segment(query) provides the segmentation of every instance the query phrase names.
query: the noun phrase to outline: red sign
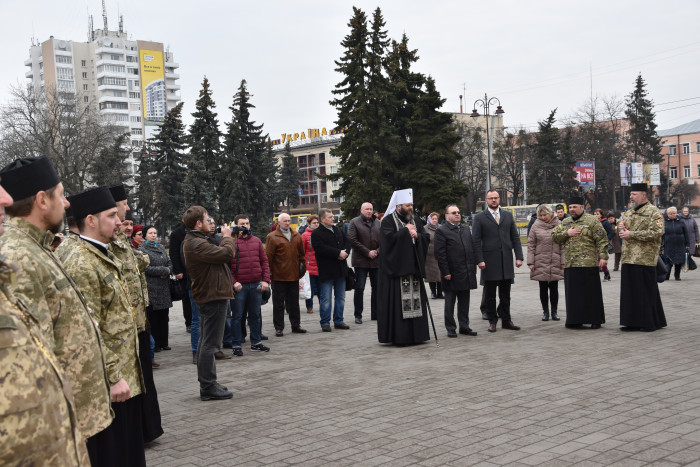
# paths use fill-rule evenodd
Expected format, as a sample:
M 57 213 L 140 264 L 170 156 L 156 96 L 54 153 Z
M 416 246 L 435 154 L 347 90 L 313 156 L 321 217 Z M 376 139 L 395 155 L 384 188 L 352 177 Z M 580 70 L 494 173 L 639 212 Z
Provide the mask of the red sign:
M 575 169 L 580 186 L 595 186 L 595 161 L 577 161 L 576 164 Z

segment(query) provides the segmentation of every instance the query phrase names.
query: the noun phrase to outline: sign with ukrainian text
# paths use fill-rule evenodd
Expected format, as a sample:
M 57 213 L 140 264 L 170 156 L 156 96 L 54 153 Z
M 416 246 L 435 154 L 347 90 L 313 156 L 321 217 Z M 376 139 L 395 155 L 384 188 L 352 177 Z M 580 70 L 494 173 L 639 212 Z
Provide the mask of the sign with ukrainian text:
M 577 161 L 575 168 L 576 173 L 576 177 L 579 182 L 580 186 L 595 186 L 595 161 Z
M 154 127 L 163 123 L 167 112 L 167 102 L 163 55 L 163 51 L 149 50 L 139 49 L 140 59 L 141 87 L 142 93 L 142 104 L 144 120 L 144 125 L 148 134 L 148 126 Z

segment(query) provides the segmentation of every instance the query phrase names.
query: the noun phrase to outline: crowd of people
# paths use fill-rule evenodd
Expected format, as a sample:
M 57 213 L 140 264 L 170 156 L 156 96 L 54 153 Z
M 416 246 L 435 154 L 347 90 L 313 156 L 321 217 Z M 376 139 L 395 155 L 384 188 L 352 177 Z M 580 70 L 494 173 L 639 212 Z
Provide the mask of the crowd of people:
M 311 291 L 305 303 L 307 313 L 314 313 L 313 296 L 318 296 L 320 332 L 350 330 L 345 318 L 345 291 L 353 289 L 354 323 L 361 326 L 366 318 L 363 295 L 368 281 L 371 289 L 369 319 L 376 320 L 378 342 L 403 346 L 430 340 L 427 282 L 433 299 L 444 299 L 444 324 L 448 338 L 477 335 L 469 320 L 470 292 L 482 285 L 481 311 L 490 332 L 521 329 L 512 320 L 510 293 L 517 269 L 525 263 L 521 240 L 511 213 L 501 208 L 498 191 L 487 192 L 485 209 L 466 224 L 456 203 L 446 206 L 442 224 L 438 212 L 429 213 L 426 223 L 414 214 L 412 189 L 396 190 L 382 216 L 376 213 L 371 203 L 362 204 L 359 215 L 337 227 L 333 212 L 326 208 L 307 218 L 302 234 L 292 229 L 290 215 L 282 213 L 264 243 L 250 231 L 250 219 L 242 213 L 218 231 L 205 206 L 190 206 L 170 236 L 168 249 L 160 242 L 156 227 L 134 224 L 124 185 L 92 188 L 66 196 L 59 178 L 47 157 L 20 159 L 0 170 L 0 204 L 7 216 L 0 229 L 0 335 L 9 350 L 3 354 L 8 372 L 0 389 L 0 420 L 6 432 L 0 464 L 22 461 L 27 464 L 88 465 L 145 465 L 144 445 L 163 434 L 157 392 L 153 378 L 156 352 L 169 351 L 169 311 L 175 299 L 181 299 L 202 401 L 230 399 L 234 394 L 217 379 L 216 360 L 244 357 L 243 345 L 249 337 L 251 352 L 270 352 L 262 327 L 261 305 L 272 296 L 275 337 L 284 338 L 287 315 L 292 333 L 305 334 L 300 315 L 299 281 L 306 277 Z M 606 321 L 600 274 L 609 281 L 608 257 L 615 254 L 614 272 L 621 268 L 620 323 L 624 331 L 654 331 L 667 326 L 657 281 L 659 252 L 669 256 L 676 280 L 699 238 L 697 225 L 687 209 L 667 208 L 665 217 L 648 201 L 646 184 L 634 184 L 630 196 L 630 207 L 618 220 L 613 213 L 585 213 L 585 200 L 576 194 L 568 202 L 569 213 L 540 204 L 528 233 L 527 260 L 531 280 L 538 282 L 543 321 L 559 321 L 559 281 L 564 280 L 566 327 L 599 329 Z M 182 289 L 182 298 L 170 295 L 174 283 Z M 36 449 L 37 441 L 59 438 L 61 442 L 48 442 Z M 60 237 L 66 218 L 69 233 Z M 22 406 L 29 398 L 37 403 Z

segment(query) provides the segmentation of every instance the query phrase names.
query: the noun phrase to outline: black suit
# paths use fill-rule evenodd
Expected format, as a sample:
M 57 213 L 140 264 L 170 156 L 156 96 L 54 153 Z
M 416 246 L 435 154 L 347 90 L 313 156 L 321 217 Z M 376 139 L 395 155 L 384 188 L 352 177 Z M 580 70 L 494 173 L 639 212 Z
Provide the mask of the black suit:
M 517 259 L 523 261 L 522 247 L 512 214 L 499 207 L 498 211 L 500 220 L 498 224 L 488 208 L 474 217 L 472 229 L 473 244 L 477 263 L 485 262 L 486 268 L 480 272 L 488 307 L 488 316 L 491 323 L 497 322 L 499 314 L 503 323 L 511 322 L 510 309 L 510 287 L 514 277 L 513 250 Z M 498 289 L 499 301 L 498 310 L 496 306 L 496 289 Z

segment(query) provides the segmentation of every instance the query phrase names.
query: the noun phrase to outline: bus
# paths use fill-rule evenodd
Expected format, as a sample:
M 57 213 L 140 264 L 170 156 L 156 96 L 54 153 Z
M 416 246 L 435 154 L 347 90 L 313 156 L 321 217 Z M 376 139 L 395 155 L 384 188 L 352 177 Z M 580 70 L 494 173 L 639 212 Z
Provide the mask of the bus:
M 502 209 L 507 210 L 512 213 L 517 227 L 526 229 L 529 223 L 530 215 L 536 212 L 536 209 L 539 204 L 530 204 L 532 205 L 510 206 L 502 206 Z M 568 213 L 568 206 L 564 203 L 548 203 L 552 210 L 555 211 L 557 205 L 560 204 L 564 206 L 564 211 Z
M 305 221 L 308 216 L 313 215 L 310 213 L 300 213 L 298 214 L 290 214 L 291 224 L 291 228 L 297 231 L 299 226 L 304 225 Z M 276 223 L 278 219 L 278 216 L 283 213 L 276 213 L 273 219 L 273 222 Z

